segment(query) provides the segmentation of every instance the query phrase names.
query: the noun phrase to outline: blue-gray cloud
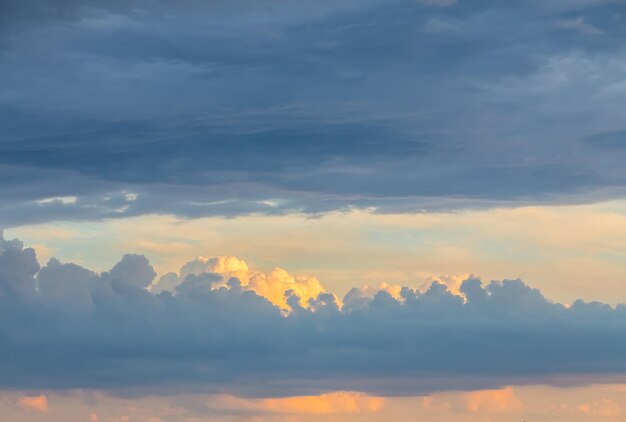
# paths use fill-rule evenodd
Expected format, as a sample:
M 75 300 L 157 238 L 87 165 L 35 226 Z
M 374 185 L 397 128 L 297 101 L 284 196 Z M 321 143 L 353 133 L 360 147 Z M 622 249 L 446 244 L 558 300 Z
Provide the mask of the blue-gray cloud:
M 241 288 L 239 281 L 231 278 L 225 287 L 209 288 L 220 277 L 217 273 L 190 276 L 173 292 L 152 293 L 144 289 L 156 275 L 145 256 L 127 255 L 109 271 L 99 274 L 74 264 L 64 264 L 53 258 L 41 269 L 32 249 L 24 248 L 20 241 L 0 241 L 0 389 L 46 389 L 95 388 L 130 394 L 167 393 L 190 391 L 221 392 L 256 396 L 306 394 L 334 390 L 354 390 L 386 395 L 412 395 L 452 389 L 490 388 L 504 385 L 534 383 L 576 383 L 622 379 L 626 372 L 626 307 L 578 301 L 569 306 L 551 302 L 538 291 L 519 281 L 492 282 L 484 287 L 478 279 L 467 279 L 461 287 L 463 296 L 451 294 L 443 284 L 434 283 L 425 293 L 404 287 L 399 300 L 380 290 L 374 297 L 365 297 L 356 289 L 347 294 L 340 308 L 331 294 L 322 293 L 304 309 L 293 294 L 287 298 L 293 311 L 287 315 L 261 296 Z
M 137 1 L 129 2 L 32 0 L 23 2 L 0 1 L 0 138 L 0 220 L 6 225 L 61 219 L 93 219 L 170 212 L 187 217 L 257 213 L 318 212 L 369 206 L 381 212 L 543 202 L 584 201 L 621 194 L 625 185 L 624 148 L 607 149 L 603 136 L 610 132 L 613 145 L 623 143 L 626 13 L 621 1 L 510 2 L 467 0 L 452 2 L 394 0 L 294 2 L 282 1 Z M 40 201 L 58 197 L 75 197 L 77 201 Z

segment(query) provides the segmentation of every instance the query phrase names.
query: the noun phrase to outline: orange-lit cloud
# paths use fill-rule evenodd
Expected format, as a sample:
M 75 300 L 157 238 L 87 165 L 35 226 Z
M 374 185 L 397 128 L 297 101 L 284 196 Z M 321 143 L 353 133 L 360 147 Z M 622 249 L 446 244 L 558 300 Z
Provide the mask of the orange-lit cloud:
M 357 393 L 345 392 L 336 392 L 317 396 L 305 396 L 263 400 L 263 407 L 268 410 L 280 413 L 332 414 L 371 412 L 379 411 L 384 406 L 384 399 L 379 397 L 375 397 Z
M 461 393 L 442 393 L 422 398 L 421 402 L 421 406 L 425 411 L 439 413 L 446 413 L 452 411 L 473 414 L 509 413 L 522 411 L 523 407 L 522 401 L 516 395 L 513 387 L 506 387 L 506 388 L 494 390 L 483 390 Z
M 200 256 L 187 263 L 181 268 L 178 278 L 180 283 L 189 275 L 199 275 L 206 272 L 211 273 L 216 273 L 222 276 L 222 282 L 216 283 L 214 287 L 224 286 L 230 277 L 234 277 L 240 280 L 243 288 L 254 291 L 281 308 L 289 309 L 285 299 L 286 292 L 291 291 L 300 297 L 302 306 L 306 307 L 309 299 L 313 299 L 326 291 L 324 287 L 316 277 L 292 275 L 282 268 L 275 268 L 268 273 L 250 269 L 244 260 L 231 256 L 219 256 L 209 258 Z M 152 289 L 159 291 L 161 283 L 157 283 Z
M 371 413 L 380 411 L 386 403 L 384 398 L 353 392 L 334 392 L 315 396 L 303 396 L 279 398 L 255 399 L 248 399 L 227 395 L 212 396 L 209 400 L 211 407 L 232 410 L 243 410 L 287 414 L 344 414 Z
M 466 273 L 462 274 L 443 275 L 436 277 L 428 277 L 427 280 L 426 287 L 430 286 L 432 283 L 437 282 L 444 285 L 454 294 L 461 295 L 460 288 L 463 282 L 472 276 Z
M 358 288 L 360 292 L 363 297 L 374 297 L 378 291 L 384 291 L 397 300 L 401 300 L 401 294 L 402 286 L 398 285 L 391 285 L 383 282 L 375 286 L 365 285 L 359 288 Z
M 614 401 L 606 398 L 602 398 L 592 402 L 579 405 L 576 409 L 581 413 L 588 416 L 606 418 L 611 418 L 620 416 L 622 412 L 620 405 Z
M 518 411 L 522 409 L 522 403 L 516 396 L 514 390 L 510 387 L 497 390 L 487 390 L 465 393 L 463 397 L 467 411 L 474 413 L 494 413 Z
M 268 275 L 257 271 L 252 273 L 248 281 L 247 287 L 279 306 L 285 308 L 289 307 L 285 301 L 285 292 L 292 290 L 295 294 L 301 298 L 301 304 L 305 307 L 308 300 L 315 298 L 321 293 L 325 292 L 325 289 L 317 278 L 304 276 L 291 276 L 286 270 L 279 268 L 275 268 Z
M 22 408 L 26 410 L 34 411 L 43 413 L 49 411 L 48 399 L 44 394 L 39 396 L 28 396 L 22 397 L 18 399 L 18 405 Z
M 433 422 L 518 422 L 522 421 L 545 422 L 580 420 L 598 422 L 624 422 L 626 404 L 625 385 L 589 385 L 576 387 L 519 386 L 499 389 L 464 392 L 441 392 L 425 397 L 379 397 L 353 392 L 338 392 L 313 396 L 278 398 L 246 398 L 230 395 L 214 395 L 194 394 L 124 398 L 112 396 L 98 391 L 41 392 L 55 403 L 54 421 L 73 422 L 154 422 L 173 421 L 198 422 L 239 420 L 254 421 L 284 421 L 315 422 L 360 421 L 364 422 L 381 421 L 406 422 L 424 421 Z M 0 391 L 0 421 L 17 422 L 35 422 L 49 419 L 53 414 L 26 413 L 15 405 L 20 396 Z

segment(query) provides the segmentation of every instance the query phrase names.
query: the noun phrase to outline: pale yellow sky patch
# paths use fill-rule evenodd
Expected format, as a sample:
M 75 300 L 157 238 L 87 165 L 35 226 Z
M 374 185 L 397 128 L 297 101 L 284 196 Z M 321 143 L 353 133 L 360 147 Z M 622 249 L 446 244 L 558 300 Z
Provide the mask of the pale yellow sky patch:
M 611 303 L 626 302 L 626 200 L 587 205 L 549 206 L 483 210 L 469 210 L 452 213 L 397 214 L 382 215 L 364 212 L 336 213 L 314 218 L 299 215 L 277 216 L 249 216 L 230 219 L 208 218 L 185 220 L 170 216 L 149 216 L 89 223 L 54 223 L 8 229 L 5 237 L 17 237 L 37 246 L 43 255 L 50 255 L 46 248 L 62 260 L 76 262 L 97 270 L 108 270 L 124 252 L 142 253 L 149 257 L 159 274 L 177 270 L 185 263 L 197 256 L 235 256 L 245 260 L 253 268 L 267 272 L 276 267 L 285 268 L 290 274 L 317 277 L 327 289 L 341 296 L 353 286 L 387 284 L 420 287 L 429 279 L 448 274 L 473 274 L 484 279 L 521 278 L 554 300 L 570 302 L 578 298 L 605 301 Z

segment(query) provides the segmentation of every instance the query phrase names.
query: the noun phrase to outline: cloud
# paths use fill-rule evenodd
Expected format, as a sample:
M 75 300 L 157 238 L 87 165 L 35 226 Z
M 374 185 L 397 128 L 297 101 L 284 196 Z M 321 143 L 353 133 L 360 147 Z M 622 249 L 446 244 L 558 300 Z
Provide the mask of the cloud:
M 515 390 L 511 387 L 494 390 L 481 390 L 469 392 L 455 393 L 444 393 L 423 397 L 421 404 L 423 409 L 428 412 L 444 412 L 455 411 L 473 414 L 484 414 L 511 413 L 520 412 L 523 408 L 523 404 L 517 396 Z
M 612 400 L 608 399 L 602 399 L 590 403 L 586 403 L 578 406 L 577 409 L 579 412 L 590 417 L 597 417 L 612 418 L 621 416 L 622 411 L 620 405 Z
M 560 28 L 574 30 L 578 31 L 585 34 L 599 35 L 604 33 L 603 31 L 593 25 L 586 22 L 585 21 L 584 17 L 576 17 L 578 18 L 566 20 L 568 19 L 558 20 L 557 24 Z
M 428 0 L 287 2 L 283 1 L 100 1 L 1 1 L 0 109 L 3 115 L 0 148 L 0 220 L 7 226 L 54 220 L 94 220 L 150 214 L 173 214 L 184 217 L 301 213 L 313 214 L 358 208 L 386 212 L 571 201 L 585 202 L 612 188 L 624 188 L 623 155 L 581 141 L 598 134 L 623 131 L 624 26 L 617 1 L 525 1 L 521 2 Z M 602 37 L 575 37 L 562 28 L 590 33 L 603 32 Z
M 273 412 L 282 413 L 328 414 L 339 414 L 369 412 L 375 412 L 381 409 L 384 404 L 384 399 L 379 397 L 369 397 L 365 395 L 346 392 L 336 392 L 315 396 L 294 397 L 274 399 L 265 399 L 262 404 L 263 408 Z
M 190 272 L 178 288 L 156 294 L 146 289 L 155 274 L 145 256 L 126 255 L 109 271 L 99 273 L 55 260 L 40 268 L 32 249 L 26 248 L 18 241 L 0 240 L 0 336 L 4 342 L 0 354 L 0 389 L 101 389 L 127 394 L 198 392 L 258 397 L 309 396 L 335 391 L 356 391 L 378 396 L 417 395 L 446 390 L 496 389 L 504 385 L 551 383 L 563 385 L 599 381 L 617 382 L 626 375 L 626 343 L 620 339 L 626 324 L 626 307 L 577 301 L 567 306 L 547 300 L 542 293 L 518 280 L 493 281 L 485 286 L 476 277 L 465 280 L 456 295 L 440 282 L 433 282 L 425 291 L 404 287 L 396 299 L 385 290 L 361 296 L 357 307 L 347 294 L 342 303 L 325 291 L 305 302 L 290 288 L 284 296 L 291 312 L 286 312 L 235 278 L 226 279 L 218 272 L 199 272 L 219 269 L 228 272 L 244 270 L 250 286 L 255 277 L 293 285 L 295 279 L 285 273 L 259 275 L 235 258 L 199 259 L 184 267 Z M 498 409 L 500 401 L 511 407 L 516 403 L 506 390 L 501 394 L 467 397 L 467 404 L 477 409 Z M 268 402 L 283 406 L 306 404 L 309 399 L 300 401 Z M 340 410 L 329 395 L 328 408 Z
M 577 419 L 595 421 L 623 419 L 626 402 L 624 395 L 624 385 L 604 385 L 575 386 L 570 388 L 539 386 L 504 387 L 496 390 L 460 391 L 439 392 L 428 396 L 406 397 L 380 397 L 359 393 L 343 391 L 312 396 L 273 398 L 240 397 L 224 394 L 191 393 L 140 397 L 113 395 L 100 391 L 45 391 L 45 395 L 54 406 L 48 413 L 26 412 L 16 404 L 21 395 L 17 392 L 0 391 L 0 412 L 5 420 L 30 422 L 53 419 L 68 422 L 120 422 L 125 415 L 132 422 L 184 421 L 222 421 L 226 419 L 264 421 L 332 421 L 391 420 L 401 422 L 424 420 L 435 422 L 462 421 L 471 422 L 476 420 L 493 422 L 504 420 L 518 421 L 527 420 Z M 469 404 L 479 401 L 484 403 L 476 408 Z M 320 408 L 309 408 L 315 402 L 320 402 Z M 292 406 L 299 401 L 305 401 L 303 406 Z M 333 413 L 319 413 L 325 409 Z M 280 403 L 269 407 L 267 403 Z
M 319 294 L 324 293 L 325 289 L 317 278 L 304 276 L 292 276 L 285 270 L 281 268 L 275 268 L 268 274 L 258 271 L 251 271 L 245 261 L 235 257 L 223 256 L 208 258 L 200 256 L 182 266 L 179 273 L 168 273 L 161 277 L 158 282 L 151 286 L 151 291 L 158 293 L 165 291 L 175 291 L 182 294 L 202 293 L 216 288 L 232 286 L 232 278 L 236 279 L 237 287 L 252 291 L 269 300 L 275 305 L 286 309 L 291 307 L 287 304 L 287 293 L 295 295 L 299 298 L 299 304 L 306 307 L 309 301 L 317 298 Z
M 44 394 L 39 396 L 27 396 L 19 398 L 18 405 L 24 409 L 37 412 L 44 413 L 49 412 L 48 399 Z
M 231 410 L 254 412 L 286 414 L 311 414 L 315 415 L 367 413 L 375 413 L 382 409 L 385 403 L 385 399 L 381 397 L 375 397 L 359 393 L 341 391 L 312 396 L 301 396 L 278 398 L 249 399 L 225 395 L 211 396 L 206 406 L 214 410 Z
M 492 390 L 472 392 L 464 394 L 464 398 L 468 411 L 474 413 L 496 413 L 518 411 L 522 409 L 522 404 L 519 399 L 515 396 L 514 390 L 510 387 L 499 390 Z
M 343 300 L 343 309 L 351 311 L 357 309 L 367 306 L 376 295 L 380 292 L 384 292 L 396 300 L 402 300 L 402 293 L 403 287 L 398 285 L 390 285 L 386 283 L 381 283 L 375 287 L 367 285 L 359 287 L 354 287 L 348 291 Z

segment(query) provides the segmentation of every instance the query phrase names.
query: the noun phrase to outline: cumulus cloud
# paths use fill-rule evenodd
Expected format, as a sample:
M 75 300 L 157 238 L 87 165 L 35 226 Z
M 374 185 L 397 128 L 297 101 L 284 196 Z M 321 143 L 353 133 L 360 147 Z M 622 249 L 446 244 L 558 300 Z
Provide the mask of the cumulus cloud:
M 287 293 L 299 297 L 299 306 L 308 306 L 309 301 L 317 298 L 325 289 L 317 278 L 304 276 L 292 276 L 285 270 L 281 268 L 275 268 L 269 273 L 250 270 L 246 262 L 238 258 L 229 256 L 221 256 L 209 258 L 200 256 L 182 266 L 179 273 L 168 273 L 161 277 L 158 282 L 151 286 L 151 291 L 157 293 L 165 291 L 174 291 L 180 293 L 188 294 L 194 291 L 200 293 L 221 287 L 232 287 L 235 278 L 237 287 L 252 291 L 269 300 L 274 304 L 282 308 L 291 308 L 287 303 Z
M 342 306 L 343 310 L 351 311 L 368 306 L 371 302 L 379 293 L 383 294 L 385 293 L 398 302 L 403 302 L 408 288 L 400 285 L 392 285 L 383 282 L 375 286 L 366 285 L 350 289 L 343 299 Z M 425 283 L 418 289 L 414 292 L 424 293 L 432 287 L 436 289 L 442 286 L 454 295 L 462 297 L 461 287 L 465 281 L 474 277 L 469 274 L 459 274 L 455 275 L 444 275 L 437 277 L 428 277 Z
M 424 290 L 404 287 L 398 292 L 388 286 L 351 291 L 341 302 L 324 290 L 306 300 L 298 295 L 297 279 L 284 272 L 258 273 L 236 258 L 199 258 L 186 265 L 176 277 L 187 274 L 172 290 L 149 291 L 155 273 L 146 257 L 126 254 L 110 271 L 99 273 L 53 259 L 41 268 L 33 251 L 17 240 L 0 239 L 0 336 L 4 341 L 0 353 L 0 389 L 49 389 L 94 388 L 143 394 L 170 391 L 199 391 L 249 396 L 308 396 L 336 390 L 357 391 L 379 395 L 414 395 L 452 389 L 492 389 L 504 385 L 536 383 L 578 383 L 626 376 L 626 343 L 621 335 L 626 327 L 626 307 L 577 301 L 567 306 L 553 302 L 519 280 L 494 281 L 485 285 L 477 278 L 465 279 L 456 294 L 436 280 Z M 515 407 L 515 399 L 507 391 L 489 396 L 467 396 L 467 406 L 481 410 Z M 266 406 L 306 405 L 308 399 L 292 402 L 267 402 Z M 285 297 L 280 301 L 273 295 L 280 291 Z M 326 404 L 333 409 L 332 395 Z M 281 289 L 266 286 L 276 282 Z
M 398 285 L 390 285 L 386 283 L 382 283 L 377 286 L 371 286 L 367 285 L 359 287 L 354 287 L 348 291 L 343 300 L 343 308 L 350 311 L 367 306 L 379 292 L 384 292 L 396 300 L 401 300 L 403 287 Z

